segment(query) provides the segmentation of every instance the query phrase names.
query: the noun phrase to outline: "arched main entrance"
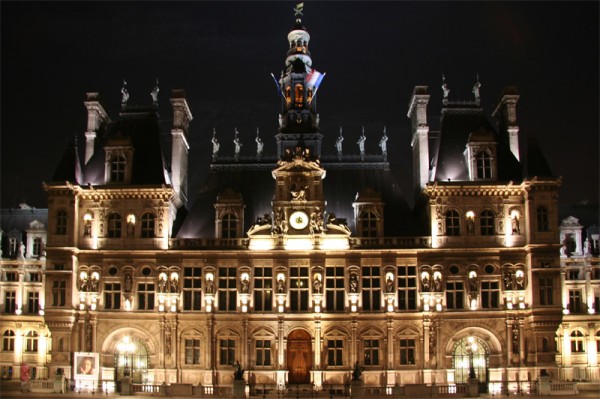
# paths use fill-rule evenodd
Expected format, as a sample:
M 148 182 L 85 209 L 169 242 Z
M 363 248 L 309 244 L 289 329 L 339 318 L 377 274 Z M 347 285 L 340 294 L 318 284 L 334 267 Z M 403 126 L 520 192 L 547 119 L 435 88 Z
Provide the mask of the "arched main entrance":
M 128 336 L 124 336 L 117 344 L 115 348 L 115 377 L 117 381 L 121 381 L 126 376 L 130 377 L 134 383 L 143 383 L 147 377 L 148 361 L 148 351 L 142 340 Z
M 288 335 L 287 344 L 287 354 L 288 382 L 291 384 L 299 384 L 310 383 L 310 371 L 312 367 L 311 354 L 311 338 L 307 331 L 297 329 L 293 331 Z
M 455 383 L 465 383 L 473 372 L 482 386 L 487 385 L 488 379 L 489 348 L 484 341 L 476 337 L 470 336 L 462 339 L 456 343 L 453 349 L 453 366 L 455 373 Z

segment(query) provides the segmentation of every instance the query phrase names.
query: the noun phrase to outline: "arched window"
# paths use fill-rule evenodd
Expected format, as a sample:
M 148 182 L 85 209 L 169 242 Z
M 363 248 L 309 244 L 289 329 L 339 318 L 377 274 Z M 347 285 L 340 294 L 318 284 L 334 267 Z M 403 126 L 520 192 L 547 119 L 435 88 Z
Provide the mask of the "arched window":
M 490 210 L 485 210 L 481 212 L 480 219 L 480 229 L 481 235 L 489 236 L 494 234 L 494 226 L 495 218 L 493 212 Z
M 110 165 L 110 181 L 116 183 L 125 182 L 125 172 L 126 162 L 125 158 L 121 155 L 117 155 L 112 158 Z
M 37 332 L 33 331 L 28 331 L 25 336 L 25 351 L 28 352 L 37 352 L 38 350 L 38 339 L 39 337 Z
M 155 216 L 152 212 L 147 212 L 141 215 L 141 238 L 155 238 Z
M 451 236 L 460 236 L 460 218 L 459 213 L 455 210 L 450 210 L 446 213 L 445 217 L 446 231 L 446 235 Z
M 59 210 L 56 214 L 56 234 L 59 235 L 66 235 L 67 233 L 67 212 L 64 210 Z
M 226 213 L 222 219 L 222 233 L 221 238 L 237 238 L 237 226 L 238 220 L 236 216 L 232 213 Z
M 377 237 L 377 215 L 372 211 L 367 210 L 362 212 L 360 216 L 360 220 L 362 228 L 362 237 Z
M 302 107 L 303 105 L 304 100 L 303 95 L 304 88 L 303 88 L 302 84 L 296 84 L 295 87 L 295 94 L 294 92 L 295 103 L 297 107 Z
M 486 151 L 482 151 L 477 154 L 476 158 L 477 174 L 477 179 L 488 179 L 492 178 L 492 158 L 490 154 Z
M 3 337 L 3 343 L 2 350 L 5 351 L 14 351 L 15 336 L 15 332 L 12 330 L 8 330 L 4 332 Z
M 537 231 L 540 232 L 545 232 L 549 231 L 549 226 L 548 209 L 544 206 L 539 206 L 537 209 Z
M 121 215 L 115 212 L 111 212 L 108 217 L 108 238 L 120 238 L 121 236 L 122 224 L 122 220 Z
M 582 332 L 578 330 L 571 332 L 571 352 L 574 353 L 580 352 L 584 352 L 584 336 Z

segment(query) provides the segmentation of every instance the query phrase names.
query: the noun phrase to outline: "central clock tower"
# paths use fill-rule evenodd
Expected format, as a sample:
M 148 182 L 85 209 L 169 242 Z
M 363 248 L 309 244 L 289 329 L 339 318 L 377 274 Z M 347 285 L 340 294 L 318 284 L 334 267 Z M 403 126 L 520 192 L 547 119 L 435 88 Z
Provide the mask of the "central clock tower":
M 324 227 L 324 211 L 326 203 L 323 198 L 322 181 L 326 175 L 317 158 L 312 157 L 309 149 L 298 146 L 292 151 L 286 151 L 283 158 L 278 162 L 278 166 L 272 171 L 272 175 L 276 182 L 275 196 L 272 202 L 273 212 L 273 234 L 298 235 L 309 235 L 322 234 Z

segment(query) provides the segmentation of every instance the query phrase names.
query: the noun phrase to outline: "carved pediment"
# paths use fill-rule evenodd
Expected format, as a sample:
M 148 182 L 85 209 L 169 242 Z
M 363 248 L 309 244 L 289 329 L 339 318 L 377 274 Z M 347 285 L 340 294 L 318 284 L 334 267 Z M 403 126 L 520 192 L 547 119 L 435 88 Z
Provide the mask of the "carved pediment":
M 562 220 L 561 227 L 581 227 L 580 223 L 578 218 L 571 216 L 570 216 Z
M 45 225 L 39 221 L 37 220 L 33 220 L 29 225 L 29 226 L 31 230 L 43 230 L 45 227 Z

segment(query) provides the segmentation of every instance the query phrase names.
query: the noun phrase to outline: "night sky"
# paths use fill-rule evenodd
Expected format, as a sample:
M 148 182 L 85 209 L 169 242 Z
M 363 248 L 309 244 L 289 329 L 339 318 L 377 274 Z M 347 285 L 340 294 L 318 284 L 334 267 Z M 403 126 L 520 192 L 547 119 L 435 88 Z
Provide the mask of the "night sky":
M 16 207 L 21 201 L 37 207 L 47 207 L 42 181 L 50 181 L 68 139 L 77 138 L 83 159 L 86 112 L 83 102 L 86 92 L 100 92 L 105 107 L 114 119 L 120 108 L 122 78 L 127 80 L 131 104 L 150 104 L 155 78 L 160 81 L 159 111 L 165 121 L 173 116 L 168 99 L 172 89 L 185 89 L 194 118 L 190 131 L 190 194 L 192 198 L 206 175 L 213 126 L 221 143 L 221 155 L 233 155 L 233 130 L 237 126 L 244 144 L 241 155 L 252 155 L 257 126 L 265 144 L 265 155 L 274 153 L 279 101 L 270 73 L 281 74 L 287 49 L 287 34 L 294 24 L 294 2 L 42 2 L 1 2 L 1 208 Z M 516 110 L 522 141 L 531 136 L 538 140 L 555 175 L 564 177 L 560 203 L 573 203 L 585 200 L 598 204 L 599 160 L 599 2 L 305 2 L 303 22 L 311 36 L 310 49 L 315 69 L 327 73 L 317 95 L 325 152 L 332 152 L 340 125 L 345 133 L 344 153 L 359 153 L 355 141 L 365 126 L 367 154 L 375 154 L 384 124 L 388 135 L 388 157 L 408 199 L 412 199 L 410 136 L 410 122 L 406 115 L 413 86 L 428 85 L 431 96 L 428 110 L 432 126 L 441 113 L 441 76 L 445 74 L 452 99 L 472 100 L 471 89 L 478 73 L 481 83 L 482 104 L 489 116 L 504 86 L 517 85 L 521 97 Z

